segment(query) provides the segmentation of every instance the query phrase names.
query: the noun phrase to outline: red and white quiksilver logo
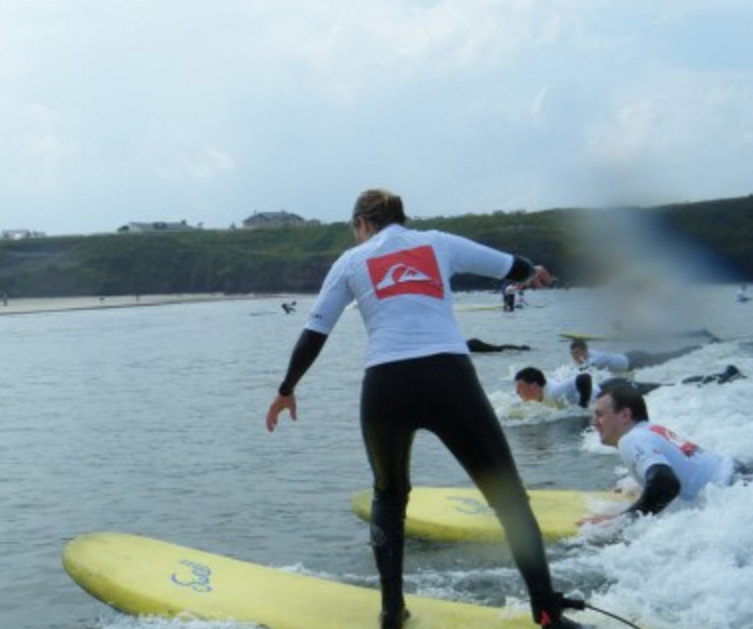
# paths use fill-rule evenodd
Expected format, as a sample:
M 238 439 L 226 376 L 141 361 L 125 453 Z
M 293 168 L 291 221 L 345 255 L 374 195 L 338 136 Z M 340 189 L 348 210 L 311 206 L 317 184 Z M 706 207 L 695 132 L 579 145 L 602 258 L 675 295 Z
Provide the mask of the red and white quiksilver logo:
M 444 288 L 438 264 L 432 246 L 424 245 L 412 249 L 399 251 L 379 257 L 367 260 L 368 271 L 378 299 L 408 294 L 421 295 L 442 299 L 444 298 Z
M 675 433 L 665 427 L 658 425 L 650 425 L 649 430 L 661 436 L 667 440 L 680 450 L 684 455 L 689 457 L 696 453 L 699 449 L 697 445 L 680 437 Z

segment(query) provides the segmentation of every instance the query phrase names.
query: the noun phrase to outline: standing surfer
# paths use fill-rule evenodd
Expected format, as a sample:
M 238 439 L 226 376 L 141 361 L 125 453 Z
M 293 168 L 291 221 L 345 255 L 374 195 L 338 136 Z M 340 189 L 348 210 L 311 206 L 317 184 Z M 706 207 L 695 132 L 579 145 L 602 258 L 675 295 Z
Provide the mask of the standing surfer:
M 382 600 L 381 629 L 400 629 L 409 615 L 403 597 L 404 518 L 410 490 L 410 454 L 415 433 L 421 428 L 435 433 L 466 470 L 495 511 L 504 528 L 514 558 L 530 596 L 534 621 L 548 629 L 578 629 L 580 625 L 562 616 L 563 598 L 553 588 L 541 533 L 498 418 L 479 381 L 453 313 L 450 280 L 455 273 L 472 273 L 537 287 L 551 283 L 551 277 L 544 267 L 536 266 L 524 258 L 501 252 L 460 237 L 438 231 L 417 231 L 405 228 L 406 217 L 400 197 L 385 190 L 367 190 L 358 197 L 351 220 L 357 245 L 341 255 L 328 272 L 308 320 L 292 352 L 287 373 L 266 415 L 267 430 L 274 431 L 283 410 L 298 418 L 294 388 L 314 362 L 346 306 L 355 298 L 367 331 L 368 344 L 361 396 L 361 429 L 373 477 L 371 541 L 380 578 Z

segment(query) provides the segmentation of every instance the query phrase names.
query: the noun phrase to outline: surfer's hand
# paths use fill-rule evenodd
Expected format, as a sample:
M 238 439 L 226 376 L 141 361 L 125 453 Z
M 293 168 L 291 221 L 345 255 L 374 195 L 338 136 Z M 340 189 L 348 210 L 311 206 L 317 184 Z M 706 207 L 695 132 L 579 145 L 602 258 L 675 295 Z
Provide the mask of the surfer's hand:
M 279 416 L 284 410 L 288 410 L 292 419 L 297 421 L 297 412 L 296 399 L 294 394 L 286 396 L 278 395 L 269 407 L 266 418 L 266 425 L 269 432 L 273 432 L 278 424 Z
M 544 266 L 536 265 L 534 268 L 534 273 L 530 279 L 525 284 L 526 287 L 537 288 L 548 286 L 553 283 L 553 278 L 549 272 Z
M 577 521 L 577 526 L 592 525 L 596 525 L 601 524 L 607 521 L 612 520 L 620 516 L 622 514 L 604 514 L 589 516 L 581 519 Z

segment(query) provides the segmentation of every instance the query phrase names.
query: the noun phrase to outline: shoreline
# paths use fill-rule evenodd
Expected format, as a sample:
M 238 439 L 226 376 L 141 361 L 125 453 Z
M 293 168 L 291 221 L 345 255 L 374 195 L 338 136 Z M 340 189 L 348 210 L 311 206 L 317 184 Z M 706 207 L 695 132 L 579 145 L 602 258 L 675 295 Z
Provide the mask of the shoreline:
M 87 310 L 94 310 L 136 307 L 141 307 L 222 301 L 250 300 L 275 297 L 277 295 L 228 295 L 221 293 L 206 293 L 204 294 L 161 294 L 139 295 L 97 296 L 56 297 L 42 298 L 9 298 L 0 302 L 0 316 L 7 315 L 22 315 Z

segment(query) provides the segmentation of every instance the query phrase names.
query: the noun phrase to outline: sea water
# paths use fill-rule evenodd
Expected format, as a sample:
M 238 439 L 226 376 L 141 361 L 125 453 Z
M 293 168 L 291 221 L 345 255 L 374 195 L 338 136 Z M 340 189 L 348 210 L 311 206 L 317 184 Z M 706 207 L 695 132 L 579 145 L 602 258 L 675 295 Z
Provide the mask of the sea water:
M 358 397 L 365 340 L 357 309 L 347 309 L 319 359 L 298 388 L 299 420 L 284 418 L 274 435 L 266 432 L 263 421 L 313 297 L 297 295 L 298 312 L 284 315 L 278 298 L 0 317 L 3 364 L 0 454 L 0 552 L 0 627 L 20 629 L 235 629 L 240 625 L 124 617 L 85 594 L 65 574 L 59 557 L 66 540 L 91 531 L 112 530 L 146 535 L 246 560 L 371 587 L 377 586 L 366 526 L 350 512 L 350 496 L 370 485 L 358 424 Z M 647 629 L 694 627 L 725 629 L 753 626 L 753 486 L 706 489 L 697 504 L 622 526 L 585 527 L 576 537 L 547 546 L 556 585 Z M 494 343 L 530 345 L 530 351 L 474 355 L 473 361 L 509 438 L 525 483 L 532 488 L 607 489 L 626 481 L 615 452 L 601 445 L 590 428 L 587 410 L 554 410 L 515 398 L 512 375 L 523 366 L 539 366 L 553 378 L 573 373 L 562 331 L 605 332 L 612 323 L 600 291 L 575 289 L 528 292 L 529 307 L 510 313 L 474 306 L 499 304 L 498 294 L 457 294 L 457 316 L 465 335 Z M 703 446 L 753 462 L 753 331 L 749 325 L 751 305 L 734 303 L 734 286 L 700 288 L 673 319 L 677 330 L 705 325 L 721 340 L 668 337 L 650 344 L 602 343 L 608 349 L 654 349 L 699 343 L 699 350 L 666 364 L 637 372 L 635 379 L 668 384 L 647 396 L 651 417 Z M 526 609 L 525 592 L 504 544 L 490 549 L 469 544 L 435 544 L 410 540 L 406 550 L 406 588 L 423 595 Z M 464 472 L 430 434 L 420 434 L 413 450 L 413 485 L 469 485 Z M 677 385 L 685 377 L 723 370 L 730 363 L 752 377 L 721 386 Z M 613 621 L 589 615 L 596 626 L 618 627 Z

